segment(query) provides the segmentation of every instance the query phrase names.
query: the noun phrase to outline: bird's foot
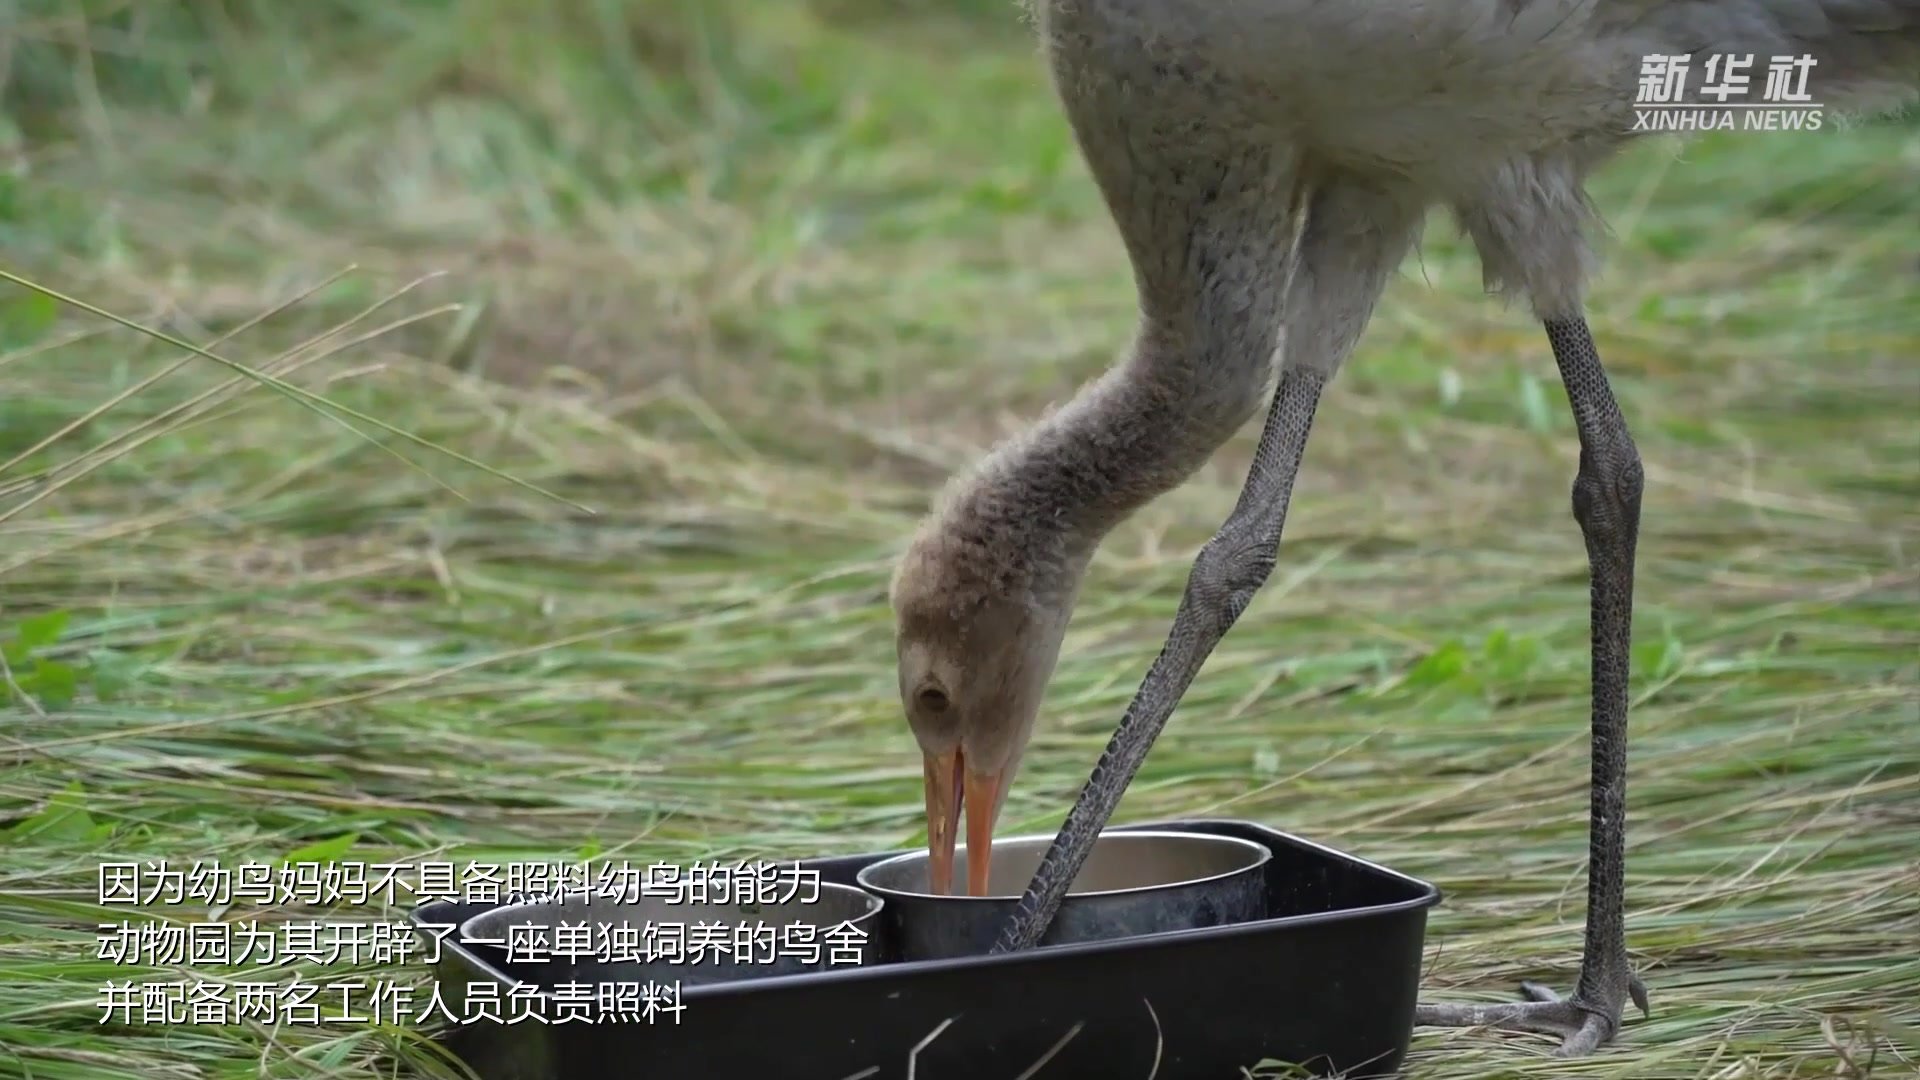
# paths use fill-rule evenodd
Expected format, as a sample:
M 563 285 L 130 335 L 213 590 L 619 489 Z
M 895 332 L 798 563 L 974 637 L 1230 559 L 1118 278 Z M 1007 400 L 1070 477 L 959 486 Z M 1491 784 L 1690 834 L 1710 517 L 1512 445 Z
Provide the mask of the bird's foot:
M 1556 1057 L 1583 1057 L 1611 1040 L 1619 1028 L 1626 1000 L 1629 996 L 1644 1016 L 1650 1014 L 1646 985 L 1635 975 L 1629 974 L 1603 989 L 1593 1000 L 1578 994 L 1566 999 L 1544 984 L 1528 981 L 1521 983 L 1521 991 L 1528 1001 L 1493 1005 L 1418 1005 L 1415 1014 L 1415 1025 L 1452 1027 L 1491 1026 L 1530 1031 L 1561 1037 L 1562 1043 L 1555 1051 Z

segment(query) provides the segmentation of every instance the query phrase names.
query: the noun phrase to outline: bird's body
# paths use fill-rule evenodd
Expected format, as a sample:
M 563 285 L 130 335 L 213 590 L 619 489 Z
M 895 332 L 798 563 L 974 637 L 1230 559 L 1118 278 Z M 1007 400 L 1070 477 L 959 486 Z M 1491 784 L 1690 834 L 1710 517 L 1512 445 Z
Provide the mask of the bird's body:
M 926 759 L 930 846 L 949 865 L 964 804 L 969 848 L 985 848 L 1032 726 L 1088 561 L 1114 525 L 1194 472 L 1272 396 L 1266 425 L 1239 504 L 1197 559 L 1168 640 L 1028 892 L 1001 947 L 1032 946 L 1186 685 L 1268 576 L 1320 392 L 1353 350 L 1384 288 L 1434 207 L 1448 208 L 1476 245 L 1489 287 L 1527 302 L 1546 328 L 1583 448 L 1573 499 L 1592 571 L 1594 676 L 1592 849 L 1586 960 L 1571 1000 L 1532 987 L 1533 1002 L 1484 1008 L 1423 1007 L 1426 1023 L 1508 1022 L 1563 1034 L 1566 1053 L 1584 1053 L 1613 1035 L 1625 998 L 1644 999 L 1625 956 L 1622 889 L 1628 646 L 1642 469 L 1581 314 L 1595 224 L 1584 179 L 1636 135 L 1636 97 L 1646 56 L 1691 57 L 1673 101 L 1704 102 L 1709 55 L 1750 56 L 1751 92 L 1760 91 L 1773 58 L 1811 57 L 1804 88 L 1820 107 L 1845 114 L 1878 111 L 1910 100 L 1920 85 L 1920 0 L 1030 0 L 1059 98 L 1132 261 L 1142 317 L 1131 354 L 1064 407 L 994 453 L 951 488 L 904 556 L 894 583 L 902 698 Z M 968 858 L 983 888 L 985 850 Z
M 1643 60 L 1649 56 L 1692 56 L 1678 97 L 1702 104 L 1713 53 L 1750 57 L 1748 100 L 1759 100 L 1770 58 L 1808 56 L 1813 62 L 1808 80 L 1825 110 L 1850 115 L 1879 112 L 1912 99 L 1920 73 L 1920 3 L 1909 0 L 1213 0 L 1031 0 L 1061 95 L 1071 114 L 1125 108 L 1133 135 L 1195 152 L 1257 145 L 1286 153 L 1300 169 L 1337 172 L 1401 200 L 1449 208 L 1473 234 L 1490 279 L 1542 306 L 1577 303 L 1586 257 L 1584 178 L 1636 135 L 1634 113 Z M 1099 125 L 1075 121 L 1084 145 Z

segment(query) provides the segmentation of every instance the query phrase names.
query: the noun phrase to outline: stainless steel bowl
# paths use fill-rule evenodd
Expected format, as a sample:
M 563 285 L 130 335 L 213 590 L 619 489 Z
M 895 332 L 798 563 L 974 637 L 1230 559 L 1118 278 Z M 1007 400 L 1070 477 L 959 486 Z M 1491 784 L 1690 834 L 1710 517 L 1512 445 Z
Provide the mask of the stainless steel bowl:
M 500 947 L 538 983 L 677 982 L 686 986 L 877 964 L 884 956 L 883 900 L 859 889 L 822 881 L 814 898 L 796 897 L 781 902 L 687 903 L 662 897 L 573 894 L 567 898 L 505 905 L 463 922 L 460 934 L 467 943 Z M 707 947 L 716 941 L 726 944 L 723 951 Z
M 1260 919 L 1266 915 L 1265 868 L 1272 854 L 1264 845 L 1233 837 L 1172 831 L 1113 831 L 1101 834 L 1040 945 L 1060 945 L 1198 928 Z M 928 855 L 924 852 L 905 853 L 868 866 L 857 875 L 859 886 L 887 901 L 882 917 L 899 959 L 908 961 L 984 954 L 990 949 L 1054 837 L 1045 835 L 994 840 L 987 897 L 939 896 L 930 892 Z M 965 852 L 956 852 L 954 881 L 966 881 Z

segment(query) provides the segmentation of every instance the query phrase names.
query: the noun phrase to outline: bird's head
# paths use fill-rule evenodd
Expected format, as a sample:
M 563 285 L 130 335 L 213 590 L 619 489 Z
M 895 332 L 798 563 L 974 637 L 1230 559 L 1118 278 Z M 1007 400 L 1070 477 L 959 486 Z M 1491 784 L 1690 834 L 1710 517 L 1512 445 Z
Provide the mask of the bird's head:
M 1058 546 L 1035 535 L 1032 524 L 964 508 L 931 518 L 906 552 L 894 579 L 890 597 L 896 617 L 899 690 L 908 722 L 923 755 L 932 890 L 943 896 L 951 891 L 957 830 L 965 807 L 968 893 L 977 896 L 986 893 L 993 829 L 1033 729 L 1039 706 L 1054 668 L 1080 576 L 1081 562 L 1050 554 Z

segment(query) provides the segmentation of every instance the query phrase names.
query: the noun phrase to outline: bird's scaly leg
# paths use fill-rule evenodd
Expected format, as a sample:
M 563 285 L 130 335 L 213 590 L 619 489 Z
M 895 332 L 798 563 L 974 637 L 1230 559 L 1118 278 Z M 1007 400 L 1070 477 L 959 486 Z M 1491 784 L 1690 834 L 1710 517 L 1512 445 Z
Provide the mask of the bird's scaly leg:
M 1487 1005 L 1422 1005 L 1416 1009 L 1415 1023 L 1436 1026 L 1503 1026 L 1561 1035 L 1560 1057 L 1581 1057 L 1610 1040 L 1617 1031 L 1628 997 L 1646 1014 L 1646 989 L 1630 967 L 1624 936 L 1624 866 L 1626 751 L 1632 590 L 1643 477 L 1641 462 L 1582 318 L 1546 322 L 1546 328 L 1574 416 L 1581 448 L 1572 504 L 1587 546 L 1590 568 L 1592 699 L 1592 758 L 1588 908 L 1582 966 L 1574 995 L 1565 999 L 1538 983 L 1522 983 L 1528 1002 Z
M 1291 493 L 1326 376 L 1303 365 L 1289 365 L 1279 381 L 1245 486 L 1225 524 L 1203 547 L 1195 561 L 1169 637 L 1041 865 L 993 950 L 997 953 L 1032 947 L 1044 932 L 1092 846 L 1164 724 L 1210 653 L 1243 611 L 1274 567 Z
M 1284 361 L 1250 470 L 1232 513 L 1196 558 L 1166 642 L 1132 700 L 1120 724 L 993 949 L 996 953 L 1030 948 L 1038 942 L 1151 746 L 1207 657 L 1242 614 L 1274 567 L 1294 485 L 1323 388 L 1355 347 L 1393 271 L 1411 247 L 1426 210 L 1425 203 L 1402 189 L 1385 189 L 1324 178 L 1317 184 L 1298 182 L 1289 201 L 1292 227 L 1281 283 Z M 1244 293 L 1250 283 L 1238 282 L 1228 293 Z M 1206 264 L 1222 260 L 1203 251 Z

